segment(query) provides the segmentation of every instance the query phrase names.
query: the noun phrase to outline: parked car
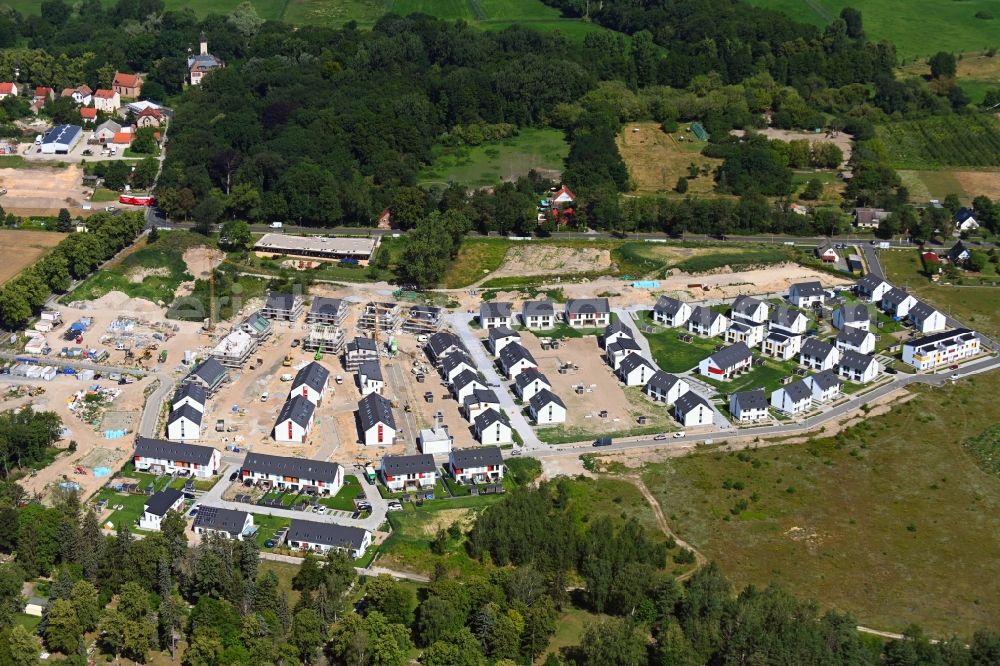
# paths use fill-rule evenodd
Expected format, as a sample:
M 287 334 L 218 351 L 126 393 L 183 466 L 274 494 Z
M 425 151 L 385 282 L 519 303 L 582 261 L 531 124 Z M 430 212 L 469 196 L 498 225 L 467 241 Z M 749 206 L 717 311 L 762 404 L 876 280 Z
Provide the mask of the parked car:
M 238 471 L 231 473 L 229 480 L 231 482 L 235 481 L 239 476 L 239 471 Z
M 612 437 L 599 437 L 593 444 L 594 447 L 599 447 L 610 446 L 613 442 Z
M 388 511 L 399 511 L 403 508 L 401 503 L 397 501 L 393 501 L 388 503 L 387 507 Z
M 675 438 L 680 438 L 685 436 L 685 432 L 683 431 L 676 431 L 678 432 L 674 432 L 672 436 Z
M 656 435 L 653 439 L 655 440 L 653 441 L 660 441 L 665 440 L 667 439 L 667 435 L 665 433 L 661 433 Z
M 271 540 L 267 540 L 265 543 L 265 547 L 268 548 L 273 548 L 276 544 L 276 543 L 272 538 Z

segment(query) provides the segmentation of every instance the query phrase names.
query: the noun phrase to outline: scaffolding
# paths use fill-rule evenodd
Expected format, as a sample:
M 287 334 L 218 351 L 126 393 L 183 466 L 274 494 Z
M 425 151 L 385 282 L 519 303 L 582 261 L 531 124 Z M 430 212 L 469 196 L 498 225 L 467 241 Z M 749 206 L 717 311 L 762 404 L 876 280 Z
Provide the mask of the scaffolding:
M 357 329 L 365 331 L 376 331 L 392 332 L 399 328 L 401 321 L 401 309 L 397 303 L 379 302 L 370 302 L 365 304 L 364 309 L 358 318 Z
M 337 326 L 313 325 L 307 337 L 304 337 L 302 343 L 304 349 L 311 352 L 319 351 L 325 354 L 339 354 L 343 349 L 346 337 L 343 329 Z
M 406 318 L 402 324 L 402 331 L 407 333 L 416 334 L 433 334 L 439 331 L 442 321 L 442 309 L 434 306 L 416 305 L 410 308 Z

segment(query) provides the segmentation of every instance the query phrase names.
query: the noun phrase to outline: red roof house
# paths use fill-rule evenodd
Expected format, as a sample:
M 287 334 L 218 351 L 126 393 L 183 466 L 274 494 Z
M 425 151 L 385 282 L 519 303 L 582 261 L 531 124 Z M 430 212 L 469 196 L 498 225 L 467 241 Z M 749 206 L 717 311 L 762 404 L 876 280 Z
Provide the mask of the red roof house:
M 97 116 L 97 112 L 96 108 L 90 107 L 85 107 L 80 109 L 81 119 L 85 122 L 91 122 L 95 121 Z
M 130 132 L 116 132 L 112 141 L 112 143 L 120 145 L 129 145 L 132 141 L 134 135 Z
M 553 202 L 557 204 L 566 203 L 573 203 L 575 200 L 575 196 L 564 184 L 555 194 L 553 197 Z

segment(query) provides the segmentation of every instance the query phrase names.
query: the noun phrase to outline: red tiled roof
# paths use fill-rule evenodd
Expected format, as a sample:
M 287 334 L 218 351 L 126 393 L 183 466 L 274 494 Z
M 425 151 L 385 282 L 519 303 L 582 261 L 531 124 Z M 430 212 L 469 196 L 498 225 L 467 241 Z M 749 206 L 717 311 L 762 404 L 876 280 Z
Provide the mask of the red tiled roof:
M 97 112 L 96 108 L 87 107 L 80 109 L 80 114 L 82 118 L 89 119 L 96 119 Z
M 137 87 L 141 85 L 141 80 L 138 75 L 119 72 L 116 72 L 113 83 L 114 86 L 133 87 Z
M 106 99 L 110 99 L 114 97 L 116 93 L 112 90 L 108 89 L 98 89 L 94 94 L 94 96 L 99 98 Z
M 13 93 L 14 89 L 14 84 L 10 82 L 2 82 L 0 85 L 0 93 L 4 93 L 8 94 Z
M 34 92 L 34 97 L 46 97 L 53 93 L 53 89 L 51 87 L 37 86 Z
M 163 117 L 159 110 L 151 108 L 146 108 L 138 114 L 137 118 L 146 117 L 153 117 L 159 119 Z
M 128 132 L 119 132 L 114 135 L 113 143 L 118 144 L 130 144 L 133 137 L 132 133 Z

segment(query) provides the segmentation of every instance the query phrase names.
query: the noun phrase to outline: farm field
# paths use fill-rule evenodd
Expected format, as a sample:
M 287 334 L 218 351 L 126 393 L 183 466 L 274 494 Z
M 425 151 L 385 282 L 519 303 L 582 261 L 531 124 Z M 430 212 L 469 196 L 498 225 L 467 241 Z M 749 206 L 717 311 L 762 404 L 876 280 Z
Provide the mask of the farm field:
M 1000 2 L 996 0 L 966 0 L 959 2 L 948 0 L 908 0 L 904 11 L 900 11 L 900 4 L 891 0 L 870 0 L 860 3 L 848 0 L 748 0 L 754 5 L 776 9 L 798 20 L 822 27 L 838 16 L 843 7 L 852 6 L 861 9 L 866 34 L 875 41 L 886 39 L 893 41 L 900 59 L 931 56 L 938 51 L 981 50 L 997 45 L 996 20 L 983 20 L 975 18 L 976 13 L 985 10 L 1000 18 Z
M 7 282 L 36 261 L 65 238 L 64 234 L 45 231 L 28 231 L 9 229 L 2 229 L 0 233 L 0 245 L 8 249 L 2 253 L 4 257 L 3 266 L 0 270 L 0 284 Z
M 563 131 L 551 129 L 522 129 L 518 135 L 499 142 L 477 146 L 453 148 L 435 147 L 433 163 L 421 169 L 420 182 L 425 185 L 446 185 L 455 181 L 467 187 L 478 187 L 496 184 L 500 180 L 525 175 L 532 169 L 560 172 L 569 149 Z
M 947 167 L 1000 167 L 1000 120 L 993 116 L 980 114 L 963 116 L 955 115 L 930 117 L 925 119 L 898 122 L 877 126 L 877 138 L 886 151 L 892 166 L 902 169 L 921 169 Z
M 712 173 L 723 160 L 706 157 L 700 154 L 706 143 L 699 141 L 689 132 L 665 133 L 656 122 L 627 122 L 616 140 L 619 150 L 636 185 L 635 192 L 645 194 L 673 192 L 679 177 L 688 177 L 688 166 L 693 163 L 700 168 L 708 169 L 708 174 L 689 180 L 688 194 L 709 194 L 715 189 Z M 680 140 L 682 134 L 685 140 Z
M 737 588 L 776 582 L 796 594 L 815 598 L 822 605 L 853 613 L 861 624 L 898 632 L 913 621 L 934 637 L 955 634 L 967 639 L 974 630 L 993 627 L 1000 612 L 1000 580 L 980 574 L 1000 557 L 1000 479 L 981 470 L 960 445 L 964 440 L 979 436 L 1000 418 L 1000 408 L 993 397 L 1000 388 L 1000 374 L 990 373 L 940 388 L 916 388 L 916 397 L 833 438 L 733 454 L 712 452 L 645 466 L 643 477 L 661 505 L 672 527 L 710 558 L 717 561 Z

